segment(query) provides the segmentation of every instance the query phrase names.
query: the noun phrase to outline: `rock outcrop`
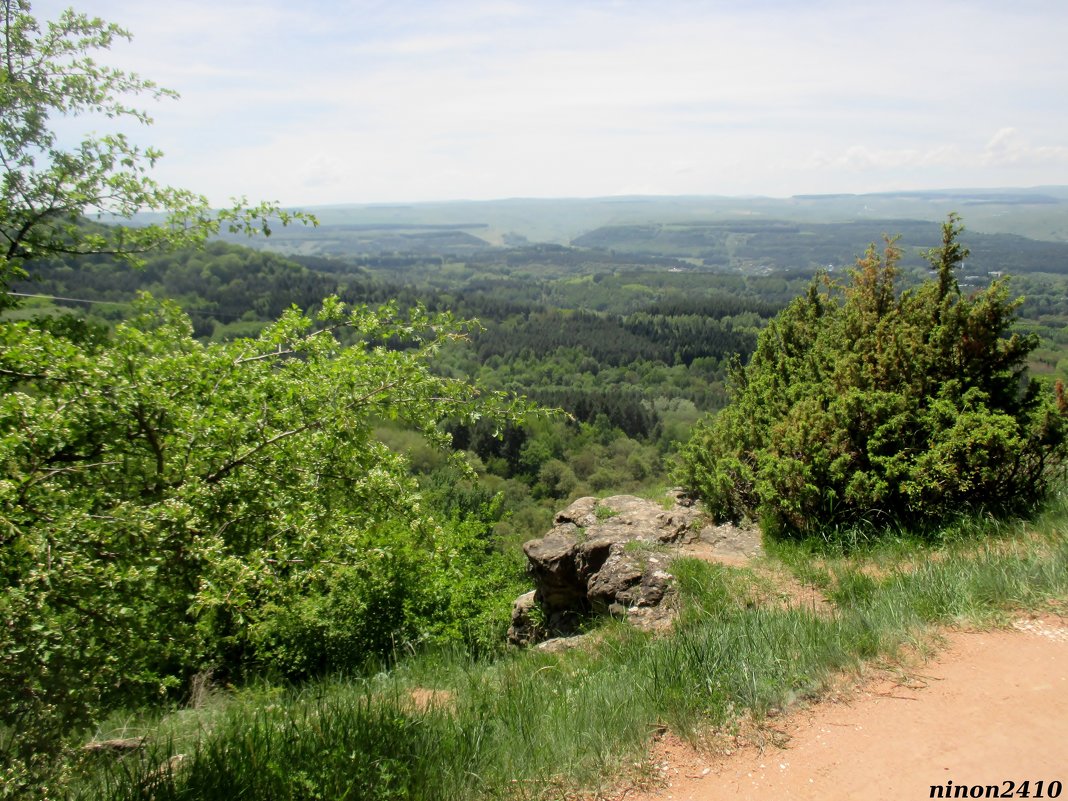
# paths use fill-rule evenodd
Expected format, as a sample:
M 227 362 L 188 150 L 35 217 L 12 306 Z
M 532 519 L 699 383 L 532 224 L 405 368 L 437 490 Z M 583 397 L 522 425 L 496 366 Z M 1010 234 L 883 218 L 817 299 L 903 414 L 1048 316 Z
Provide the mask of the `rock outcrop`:
M 671 574 L 666 570 L 671 554 L 663 547 L 697 540 L 704 520 L 702 513 L 684 497 L 676 493 L 669 509 L 655 502 L 623 494 L 602 499 L 588 497 L 577 500 L 555 516 L 553 529 L 539 539 L 529 541 L 523 546 L 537 589 L 518 598 L 514 606 L 508 641 L 518 645 L 528 645 L 553 637 L 565 636 L 574 632 L 579 622 L 591 613 L 621 616 L 642 627 L 659 627 L 672 619 L 671 601 L 675 593 Z

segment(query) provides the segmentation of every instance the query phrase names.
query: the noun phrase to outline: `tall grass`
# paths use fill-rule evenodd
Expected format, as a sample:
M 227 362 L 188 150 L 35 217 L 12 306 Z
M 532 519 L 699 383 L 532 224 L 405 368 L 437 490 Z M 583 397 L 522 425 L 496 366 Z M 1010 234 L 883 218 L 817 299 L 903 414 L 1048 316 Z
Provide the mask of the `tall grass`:
M 641 760 L 650 733 L 663 726 L 695 739 L 712 726 L 732 723 L 739 715 L 760 715 L 799 696 L 817 693 L 833 673 L 892 651 L 931 625 L 962 620 L 994 620 L 1016 606 L 1032 606 L 1068 594 L 1068 508 L 1060 504 L 1030 529 L 1005 527 L 993 537 L 956 533 L 934 546 L 887 544 L 843 552 L 822 552 L 809 546 L 780 546 L 775 556 L 804 579 L 825 587 L 832 610 L 762 604 L 758 577 L 753 572 L 682 559 L 675 564 L 684 610 L 671 636 L 652 637 L 613 623 L 597 633 L 593 647 L 557 654 L 531 651 L 489 661 L 454 653 L 423 654 L 379 675 L 322 681 L 299 689 L 248 691 L 162 721 L 148 749 L 119 761 L 109 757 L 88 768 L 72 795 L 87 799 L 430 799 L 558 799 L 568 787 L 597 788 Z M 185 756 L 172 770 L 160 769 L 177 754 Z

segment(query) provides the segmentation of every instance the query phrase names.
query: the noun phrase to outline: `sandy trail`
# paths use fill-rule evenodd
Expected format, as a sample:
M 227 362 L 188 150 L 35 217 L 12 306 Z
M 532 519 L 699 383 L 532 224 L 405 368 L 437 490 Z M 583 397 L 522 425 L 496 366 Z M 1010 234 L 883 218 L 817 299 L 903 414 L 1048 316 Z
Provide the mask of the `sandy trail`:
M 771 722 L 770 734 L 786 745 L 748 746 L 720 756 L 703 756 L 668 738 L 655 757 L 666 784 L 654 793 L 625 793 L 625 801 L 742 801 L 746 799 L 908 801 L 931 798 L 931 785 L 998 785 L 1003 795 L 1011 782 L 1030 781 L 1029 798 L 1036 798 L 1037 782 L 1062 782 L 1062 798 L 1068 799 L 1068 620 L 1050 617 L 1019 621 L 1013 630 L 948 633 L 948 644 L 933 661 L 907 671 L 908 681 L 887 677 L 876 680 L 844 702 L 825 702 Z

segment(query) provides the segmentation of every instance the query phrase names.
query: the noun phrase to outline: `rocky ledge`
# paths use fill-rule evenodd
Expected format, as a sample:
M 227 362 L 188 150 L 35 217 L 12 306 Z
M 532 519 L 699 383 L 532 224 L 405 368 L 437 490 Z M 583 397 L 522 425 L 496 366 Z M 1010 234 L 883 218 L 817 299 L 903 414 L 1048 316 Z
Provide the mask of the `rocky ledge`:
M 706 517 L 681 493 L 673 492 L 670 506 L 628 495 L 619 495 L 601 499 L 587 497 L 577 500 L 554 517 L 554 526 L 546 535 L 523 545 L 536 588 L 515 601 L 508 637 L 511 644 L 526 645 L 574 633 L 581 620 L 592 614 L 608 614 L 627 619 L 642 628 L 656 628 L 668 624 L 673 616 L 674 581 L 667 569 L 673 554 L 667 547 L 698 541 Z

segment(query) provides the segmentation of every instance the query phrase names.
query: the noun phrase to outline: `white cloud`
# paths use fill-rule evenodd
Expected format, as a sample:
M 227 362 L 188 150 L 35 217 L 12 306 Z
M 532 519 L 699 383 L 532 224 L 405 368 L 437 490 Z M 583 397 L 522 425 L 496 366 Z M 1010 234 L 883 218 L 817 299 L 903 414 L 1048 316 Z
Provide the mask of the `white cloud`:
M 835 154 L 817 152 L 801 165 L 805 170 L 843 170 L 859 172 L 924 167 L 958 167 L 975 166 L 981 161 L 979 154 L 967 155 L 957 145 L 942 144 L 923 150 L 913 148 L 897 149 L 882 149 L 856 145 L 848 147 L 845 151 Z
M 862 145 L 850 145 L 836 151 L 815 151 L 798 164 L 799 171 L 826 181 L 847 183 L 859 175 L 871 182 L 870 186 L 888 188 L 932 188 L 950 186 L 969 186 L 1028 185 L 1062 183 L 1068 178 L 1068 147 L 1057 145 L 1031 145 L 1021 133 L 1013 128 L 1000 128 L 984 142 L 971 143 L 967 146 L 955 143 L 934 144 L 926 148 L 884 148 Z
M 159 124 L 143 138 L 168 152 L 160 176 L 222 200 L 237 192 L 295 203 L 614 193 L 637 187 L 656 193 L 797 193 L 813 191 L 860 191 L 893 183 L 976 185 L 1068 182 L 1068 107 L 1054 101 L 1068 84 L 1068 53 L 1060 39 L 1068 24 L 1068 3 L 1022 0 L 1009 7 L 983 0 L 963 6 L 917 0 L 696 3 L 674 0 L 657 3 L 569 0 L 433 3 L 308 0 L 304 3 L 175 0 L 167 5 L 129 0 L 95 0 L 94 12 L 130 26 L 137 38 L 113 52 L 119 63 L 182 91 L 182 101 L 153 108 Z M 45 0 L 34 8 L 60 7 L 62 0 Z
M 980 161 L 982 165 L 1001 167 L 1018 165 L 1039 166 L 1068 166 L 1068 147 L 1047 145 L 1043 146 L 1032 146 L 1015 128 L 1007 127 L 999 130 L 989 141 Z

